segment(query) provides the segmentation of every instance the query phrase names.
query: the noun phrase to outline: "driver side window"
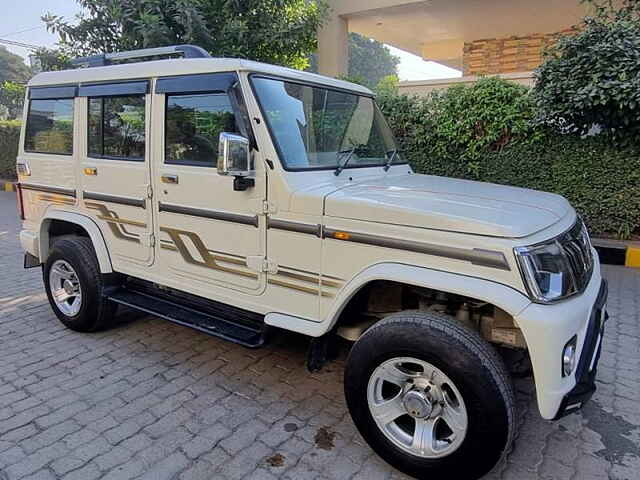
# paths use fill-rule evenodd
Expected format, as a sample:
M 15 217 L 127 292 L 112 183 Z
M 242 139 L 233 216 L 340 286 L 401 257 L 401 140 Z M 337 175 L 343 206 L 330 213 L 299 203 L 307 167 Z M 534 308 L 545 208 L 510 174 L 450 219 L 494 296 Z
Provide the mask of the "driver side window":
M 196 166 L 215 167 L 217 162 L 219 133 L 224 132 L 239 133 L 236 123 L 232 106 L 227 93 L 206 93 L 202 94 L 166 95 L 165 157 L 165 163 Z

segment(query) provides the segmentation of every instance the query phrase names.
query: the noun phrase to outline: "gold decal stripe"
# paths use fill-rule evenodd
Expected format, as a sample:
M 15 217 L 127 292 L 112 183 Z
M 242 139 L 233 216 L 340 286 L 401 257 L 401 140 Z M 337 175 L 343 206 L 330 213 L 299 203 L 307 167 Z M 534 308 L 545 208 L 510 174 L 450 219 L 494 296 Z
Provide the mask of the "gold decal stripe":
M 56 204 L 61 205 L 75 205 L 75 200 L 67 198 L 62 196 L 45 194 L 39 194 L 37 197 L 39 201 L 47 202 Z
M 133 242 L 140 243 L 139 236 L 126 230 L 124 224 L 131 225 L 133 221 L 120 219 L 117 213 L 107 209 L 107 207 L 101 204 L 85 202 L 85 206 L 90 209 L 99 211 L 97 217 L 105 221 L 114 236 L 119 239 Z M 146 229 L 146 224 L 136 225 L 137 226 L 144 226 Z
M 97 217 L 108 222 L 110 222 L 127 225 L 135 226 L 143 228 L 147 227 L 146 223 L 130 220 L 117 218 L 107 217 L 109 216 L 98 215 Z
M 320 278 L 317 274 L 313 274 L 314 276 L 305 275 L 297 273 L 282 270 L 278 270 L 276 275 L 286 277 L 293 279 L 315 284 L 318 285 L 320 284 Z M 323 279 L 321 285 L 331 287 L 338 288 L 342 285 L 341 283 Z
M 322 291 L 322 292 L 318 289 L 311 288 L 298 285 L 286 282 L 273 278 L 269 278 L 268 283 L 286 288 L 288 288 L 312 294 L 319 295 L 319 294 L 324 297 L 333 297 L 334 294 L 327 292 Z
M 187 263 L 227 273 L 243 276 L 249 278 L 258 279 L 259 275 L 256 273 L 223 266 L 217 262 L 222 262 L 233 263 L 246 266 L 246 262 L 230 258 L 222 258 L 216 255 L 211 254 L 198 235 L 193 232 L 165 227 L 160 227 L 160 231 L 167 233 L 170 237 L 173 245 L 162 243 L 162 248 L 173 250 L 174 247 Z M 191 242 L 198 252 L 203 261 L 194 258 L 189 251 L 182 237 L 187 237 Z

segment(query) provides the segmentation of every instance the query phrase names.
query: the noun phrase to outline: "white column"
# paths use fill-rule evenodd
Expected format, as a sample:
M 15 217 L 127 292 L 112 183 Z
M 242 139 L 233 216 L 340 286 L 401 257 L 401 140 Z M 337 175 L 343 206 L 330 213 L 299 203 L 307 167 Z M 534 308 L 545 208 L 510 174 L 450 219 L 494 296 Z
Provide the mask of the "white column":
M 318 62 L 318 70 L 320 74 L 334 77 L 348 74 L 348 61 L 349 57 L 348 46 L 348 21 L 341 17 L 332 15 L 318 33 L 318 50 L 317 54 Z

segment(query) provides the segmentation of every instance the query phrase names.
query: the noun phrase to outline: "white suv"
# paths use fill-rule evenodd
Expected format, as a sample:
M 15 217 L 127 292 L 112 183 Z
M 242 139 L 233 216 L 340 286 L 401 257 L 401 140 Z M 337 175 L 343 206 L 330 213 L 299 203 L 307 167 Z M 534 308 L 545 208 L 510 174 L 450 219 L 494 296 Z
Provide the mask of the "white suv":
M 352 343 L 345 374 L 345 392 L 349 410 L 362 435 L 380 456 L 402 471 L 423 478 L 442 473 L 451 478 L 476 478 L 488 472 L 508 450 L 516 427 L 514 394 L 504 357 L 530 358 L 541 416 L 552 420 L 580 408 L 593 393 L 608 292 L 586 229 L 567 201 L 558 195 L 491 184 L 415 174 L 407 164 L 370 90 L 344 81 L 245 60 L 211 57 L 198 47 L 182 46 L 94 56 L 78 60 L 88 68 L 38 74 L 29 83 L 18 162 L 25 267 L 42 266 L 44 285 L 54 313 L 67 327 L 84 333 L 107 327 L 120 304 L 251 347 L 259 347 L 276 327 L 311 336 L 308 368 L 319 369 L 330 357 L 340 335 Z M 168 55 L 181 58 L 135 62 L 143 57 Z

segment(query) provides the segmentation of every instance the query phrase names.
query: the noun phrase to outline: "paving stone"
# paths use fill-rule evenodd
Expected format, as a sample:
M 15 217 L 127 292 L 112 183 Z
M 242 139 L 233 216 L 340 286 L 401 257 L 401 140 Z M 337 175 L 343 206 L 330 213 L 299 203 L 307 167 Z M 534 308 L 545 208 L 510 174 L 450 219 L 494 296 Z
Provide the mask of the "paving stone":
M 140 477 L 141 480 L 170 480 L 178 473 L 189 465 L 189 461 L 182 453 L 175 453 L 155 465 L 155 466 L 148 470 L 145 474 Z
M 211 480 L 212 478 L 213 465 L 205 460 L 198 460 L 179 475 L 179 480 Z
M 81 468 L 68 473 L 61 480 L 92 480 L 97 479 L 101 477 L 101 473 L 99 468 L 95 464 L 91 463 Z
M 232 455 L 234 455 L 252 444 L 258 435 L 268 430 L 268 427 L 258 420 L 254 420 L 246 423 L 237 428 L 232 434 L 220 442 L 220 446 Z
M 22 480 L 57 480 L 56 475 L 50 470 L 47 469 L 43 469 L 25 477 L 22 477 Z
M 216 443 L 209 438 L 202 436 L 196 436 L 188 442 L 184 444 L 182 448 L 184 452 L 188 457 L 192 459 L 196 459 L 213 448 L 214 448 Z
M 68 454 L 68 449 L 61 443 L 57 443 L 44 448 L 24 458 L 20 461 L 10 466 L 5 470 L 10 479 L 11 477 L 19 478 L 36 472 L 55 459 L 60 458 Z

